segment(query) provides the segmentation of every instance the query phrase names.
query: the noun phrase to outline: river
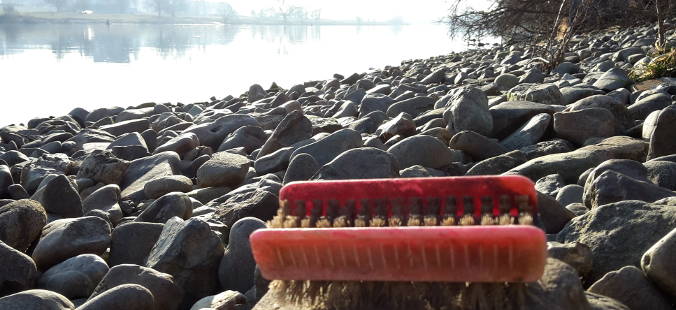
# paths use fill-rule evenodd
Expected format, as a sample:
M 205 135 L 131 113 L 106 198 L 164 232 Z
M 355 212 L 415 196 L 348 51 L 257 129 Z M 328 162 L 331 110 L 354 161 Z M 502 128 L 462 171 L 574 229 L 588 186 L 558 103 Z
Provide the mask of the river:
M 388 65 L 398 65 L 402 60 L 435 56 L 465 49 L 467 45 L 460 40 L 449 38 L 446 27 L 438 24 L 393 26 L 249 26 L 205 25 L 55 24 L 37 24 L 33 25 L 0 25 L 0 104 L 3 108 L 0 118 L 0 126 L 28 121 L 31 117 L 60 116 L 77 107 L 88 109 L 117 106 L 127 107 L 145 102 L 189 102 L 206 101 L 212 96 L 219 98 L 229 95 L 238 96 L 256 82 L 267 88 L 273 82 L 287 88 L 304 81 L 330 79 L 335 72 L 346 75 Z

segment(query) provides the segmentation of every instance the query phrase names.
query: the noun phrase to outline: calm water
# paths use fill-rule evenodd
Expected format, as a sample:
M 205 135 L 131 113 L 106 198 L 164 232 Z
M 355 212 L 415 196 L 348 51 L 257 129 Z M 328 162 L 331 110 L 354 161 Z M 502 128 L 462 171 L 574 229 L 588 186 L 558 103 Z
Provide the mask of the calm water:
M 90 109 L 114 106 L 128 106 L 150 101 L 161 102 L 188 102 L 204 101 L 213 96 L 221 98 L 229 94 L 237 97 L 255 82 L 267 88 L 273 81 L 287 88 L 304 81 L 330 78 L 335 73 L 348 74 L 400 63 L 404 59 L 428 57 L 461 50 L 467 46 L 463 43 L 449 38 L 443 25 L 377 26 L 234 26 L 210 25 L 101 25 L 0 25 L 0 104 L 3 108 L 0 118 L 0 126 L 12 123 L 24 122 L 35 116 L 63 115 L 75 107 Z

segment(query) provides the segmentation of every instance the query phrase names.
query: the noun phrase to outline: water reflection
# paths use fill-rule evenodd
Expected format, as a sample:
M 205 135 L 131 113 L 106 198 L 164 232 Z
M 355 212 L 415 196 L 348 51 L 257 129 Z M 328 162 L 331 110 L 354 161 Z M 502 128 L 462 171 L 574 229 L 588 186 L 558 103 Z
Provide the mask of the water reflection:
M 66 54 L 76 53 L 80 56 L 89 57 L 95 62 L 128 63 L 138 56 L 139 50 L 147 47 L 156 49 L 158 54 L 164 57 L 184 57 L 187 49 L 196 48 L 204 48 L 209 45 L 227 45 L 233 41 L 240 28 L 232 26 L 194 25 L 177 26 L 173 25 L 118 25 L 88 24 L 30 25 L 0 24 L 0 55 L 8 55 L 21 53 L 31 49 L 43 49 L 48 47 L 58 60 L 62 60 Z

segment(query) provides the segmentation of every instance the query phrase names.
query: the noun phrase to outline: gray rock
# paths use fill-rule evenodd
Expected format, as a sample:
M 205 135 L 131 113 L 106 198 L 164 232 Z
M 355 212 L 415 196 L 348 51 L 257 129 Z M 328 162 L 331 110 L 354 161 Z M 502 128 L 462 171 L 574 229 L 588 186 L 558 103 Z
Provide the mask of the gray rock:
M 209 309 L 218 310 L 244 310 L 246 306 L 247 302 L 247 297 L 240 292 L 232 291 L 226 291 L 216 295 L 210 296 L 205 297 L 196 302 L 190 309 L 191 310 Z
M 415 165 L 402 170 L 399 173 L 402 178 L 409 178 L 430 177 L 432 176 L 437 177 L 445 176 L 445 172 L 435 169 L 431 168 L 427 168 L 419 165 Z
M 148 147 L 145 140 L 139 133 L 135 132 L 124 134 L 120 136 L 114 141 L 110 143 L 107 149 L 111 150 L 115 147 L 138 146 L 148 151 Z
M 580 87 L 574 86 L 572 87 L 564 87 L 560 89 L 562 96 L 563 104 L 568 105 L 573 103 L 584 98 L 589 97 L 595 95 L 602 95 L 606 93 L 601 90 L 595 88 L 589 87 Z
M 177 286 L 182 287 L 185 293 L 181 308 L 188 307 L 201 298 L 218 292 L 218 265 L 224 253 L 224 247 L 220 239 L 210 228 L 208 223 L 200 219 L 195 218 L 185 221 L 175 217 L 167 222 L 158 241 L 151 251 L 146 262 L 146 266 L 172 275 Z
M 585 294 L 587 299 L 590 304 L 592 310 L 631 310 L 630 308 L 618 301 L 612 298 L 603 295 L 592 293 L 587 291 Z
M 659 186 L 671 190 L 676 190 L 676 162 L 652 160 L 645 163 L 644 164 L 647 170 L 647 176 L 650 181 Z
M 265 132 L 261 127 L 255 126 L 245 126 L 236 130 L 228 136 L 225 139 L 219 147 L 217 151 L 220 152 L 239 147 L 243 147 L 245 152 L 249 154 L 264 144 L 268 138 Z
M 150 122 L 146 119 L 135 119 L 133 120 L 119 121 L 113 124 L 102 126 L 99 129 L 106 132 L 116 136 L 119 136 L 123 134 L 134 132 L 142 132 L 146 130 L 150 127 Z
M 220 152 L 214 154 L 210 160 L 205 163 L 198 169 L 197 174 L 198 185 L 202 187 L 219 186 L 236 186 L 242 183 L 250 166 L 250 161 L 244 156 L 227 152 Z
M 293 111 L 285 116 L 284 118 L 275 129 L 270 137 L 262 147 L 258 154 L 257 158 L 261 157 L 274 152 L 281 148 L 291 146 L 297 142 L 311 138 L 312 134 L 312 122 L 300 111 Z
M 590 272 L 592 268 L 592 254 L 590 248 L 583 244 L 578 242 L 565 244 L 554 242 L 548 242 L 547 245 L 548 256 L 562 261 L 575 268 L 580 276 L 584 276 Z
M 574 213 L 575 216 L 578 216 L 583 215 L 589 211 L 589 209 L 582 203 L 571 203 L 566 206 L 566 210 L 567 209 Z
M 129 164 L 128 162 L 118 159 L 111 153 L 107 151 L 96 150 L 85 158 L 80 167 L 77 176 L 79 178 L 89 178 L 105 184 L 119 184 Z
M 524 83 L 516 86 L 509 90 L 507 96 L 510 101 L 528 101 L 551 105 L 563 105 L 562 95 L 557 86 L 553 84 L 536 84 Z
M 650 137 L 650 146 L 647 159 L 653 159 L 662 156 L 676 154 L 676 142 L 672 133 L 676 132 L 676 106 L 673 106 L 663 109 L 657 117 L 656 125 Z
M 608 110 L 600 108 L 590 108 L 577 111 L 554 113 L 554 130 L 558 136 L 573 142 L 579 145 L 583 145 L 586 140 L 593 137 L 598 137 L 603 138 L 615 135 L 617 126 L 614 115 Z
M 414 117 L 420 114 L 425 112 L 433 107 L 435 102 L 435 99 L 425 96 L 420 96 L 396 102 L 390 105 L 385 114 L 389 117 L 395 117 L 403 112 L 408 114 Z
M 583 201 L 582 196 L 583 198 L 584 187 L 576 184 L 570 184 L 572 185 L 567 185 L 561 188 L 558 192 L 556 196 L 556 200 L 563 206 L 567 206 L 573 203 L 582 203 Z
M 125 174 L 122 182 L 120 186 L 123 190 L 121 194 L 123 199 L 130 199 L 138 201 L 146 199 L 144 191 L 144 187 L 147 182 L 158 178 L 178 174 L 180 158 L 175 152 L 164 152 L 147 157 L 135 160 L 131 162 Z
M 373 93 L 371 94 L 367 94 L 362 100 L 359 109 L 359 116 L 362 117 L 372 112 L 377 111 L 386 112 L 388 108 L 395 100 L 388 96 L 383 94 Z
M 140 265 L 144 264 L 150 251 L 159 238 L 163 228 L 163 224 L 142 222 L 130 222 L 118 226 L 113 229 L 112 234 L 109 259 L 110 266 L 114 266 L 122 264 L 135 264 Z
M 140 310 L 154 309 L 156 307 L 153 294 L 145 287 L 135 284 L 124 284 L 112 288 L 90 299 L 79 307 L 78 310 L 115 310 L 119 309 Z
M 506 91 L 510 89 L 519 84 L 519 77 L 516 76 L 512 74 L 506 73 L 507 74 L 502 74 L 496 77 L 494 81 L 495 85 L 502 91 Z
M 45 309 L 50 310 L 74 310 L 75 308 L 72 302 L 65 297 L 55 292 L 38 289 L 33 289 L 24 291 L 0 298 L 0 309 L 7 310 Z
M 547 155 L 533 159 L 507 172 L 510 174 L 518 174 L 526 176 L 532 180 L 536 180 L 547 175 L 558 173 L 562 175 L 566 183 L 575 183 L 580 175 L 589 168 L 594 167 L 607 160 L 615 158 L 620 159 L 627 159 L 640 160 L 644 157 L 647 150 L 644 142 L 624 136 L 615 136 L 603 140 L 597 144 L 586 146 L 571 152 Z
M 450 140 L 449 144 L 452 149 L 463 151 L 471 156 L 476 160 L 482 160 L 501 155 L 510 151 L 500 144 L 495 140 L 485 137 L 475 132 L 469 131 L 461 131 L 454 135 Z
M 228 245 L 219 266 L 218 273 L 222 289 L 237 291 L 241 293 L 246 293 L 254 284 L 254 271 L 256 267 L 256 263 L 253 257 L 249 240 L 249 236 L 256 230 L 266 228 L 266 224 L 257 218 L 247 217 L 239 220 L 230 229 Z
M 608 272 L 630 265 L 638 266 L 642 256 L 651 246 L 668 233 L 676 226 L 676 206 L 672 206 L 653 204 L 637 201 L 623 201 L 616 203 L 608 204 L 592 210 L 583 215 L 574 218 L 557 234 L 556 241 L 563 243 L 579 242 L 589 246 L 593 256 L 593 267 L 587 280 L 593 282 L 599 279 Z
M 634 119 L 638 119 L 642 120 L 646 118 L 651 113 L 655 111 L 661 110 L 671 105 L 672 101 L 671 96 L 663 93 L 657 93 L 652 95 L 645 97 L 637 101 L 631 105 L 627 108 L 629 113 Z
M 155 309 L 160 309 L 173 310 L 178 309 L 184 292 L 175 284 L 172 276 L 149 268 L 131 264 L 123 264 L 111 268 L 96 287 L 90 298 L 91 300 L 113 288 L 126 284 L 135 284 L 144 287 L 150 291 L 154 297 L 155 303 Z
M 472 168 L 467 171 L 466 175 L 495 175 L 503 173 L 521 164 L 525 163 L 527 159 L 524 153 L 518 150 L 483 160 L 475 164 Z
M 596 176 L 590 184 L 588 179 L 583 198 L 587 206 L 592 209 L 607 204 L 627 200 L 636 200 L 648 202 L 652 202 L 662 198 L 676 196 L 676 192 L 671 191 L 657 186 L 646 181 L 638 180 L 612 170 L 607 170 Z
M 536 67 L 534 67 L 528 70 L 520 77 L 519 84 L 526 83 L 542 83 L 544 80 L 545 75 Z
M 160 145 L 154 150 L 153 154 L 157 154 L 170 151 L 178 154 L 182 156 L 186 153 L 196 148 L 200 145 L 200 141 L 196 133 L 190 132 L 185 132 L 172 138 Z
M 507 101 L 491 107 L 489 110 L 492 116 L 494 125 L 493 128 L 492 136 L 499 138 L 503 138 L 506 137 L 517 130 L 532 118 L 537 115 L 543 113 L 552 114 L 559 111 L 562 111 L 564 107 L 560 107 L 539 103 L 524 101 Z
M 319 165 L 324 165 L 345 151 L 362 146 L 362 142 L 361 135 L 356 131 L 349 129 L 342 129 L 331 134 L 320 140 L 298 148 L 291 154 L 290 158 L 293 159 L 297 154 L 306 153 L 312 156 L 316 160 Z
M 392 154 L 376 148 L 368 147 L 349 150 L 341 154 L 332 161 L 320 168 L 313 177 L 313 179 L 331 180 L 354 179 L 393 178 L 399 176 L 399 165 L 397 159 Z
M 444 118 L 449 128 L 456 131 L 469 130 L 485 135 L 490 135 L 493 130 L 493 119 L 491 114 L 488 109 L 488 98 L 484 92 L 474 87 L 465 87 L 457 90 L 452 95 L 450 107 L 444 113 Z
M 534 116 L 526 123 L 506 138 L 499 143 L 510 150 L 517 150 L 521 148 L 535 144 L 542 138 L 549 127 L 552 118 L 550 114 L 542 113 Z
M 634 124 L 632 117 L 631 117 L 626 105 L 618 101 L 613 97 L 606 95 L 594 95 L 577 101 L 569 105 L 567 109 L 569 111 L 579 111 L 591 108 L 602 108 L 611 112 L 617 121 L 617 130 L 619 131 L 633 126 Z
M 661 110 L 657 110 L 652 112 L 646 117 L 642 126 L 642 128 L 641 137 L 644 139 L 649 140 L 657 125 L 658 116 L 660 115 Z
M 675 228 L 649 248 L 641 258 L 641 268 L 646 273 L 648 278 L 653 282 L 664 292 L 673 299 L 676 295 L 676 280 L 673 276 L 676 271 L 676 263 L 674 259 L 676 252 L 676 228 Z
M 376 131 L 383 121 L 387 118 L 386 114 L 380 111 L 374 111 L 349 124 L 348 128 L 357 131 L 361 133 L 372 133 Z
M 213 207 L 217 209 L 216 213 L 213 216 L 214 219 L 230 227 L 241 218 L 252 217 L 258 218 L 264 221 L 270 220 L 277 212 L 279 205 L 279 197 L 268 189 L 259 188 L 255 183 L 247 186 L 243 186 L 234 191 L 220 197 L 207 204 L 208 207 Z
M 144 192 L 146 196 L 151 199 L 155 199 L 164 195 L 171 192 L 181 192 L 186 193 L 192 191 L 193 184 L 191 179 L 185 176 L 181 175 L 175 175 L 171 176 L 166 176 L 155 179 L 148 182 L 144 185 Z
M 431 168 L 442 168 L 454 161 L 454 153 L 443 143 L 437 139 L 430 136 L 421 135 L 417 135 L 404 139 L 390 147 L 387 151 L 395 157 L 399 164 L 399 168 L 406 168 L 415 165 L 420 165 Z
M 59 293 L 71 299 L 85 298 L 90 296 L 99 282 L 104 276 L 108 272 L 109 268 L 105 261 L 99 256 L 91 254 L 83 254 L 68 259 L 50 268 L 43 273 L 38 280 L 37 284 L 39 288 L 45 289 Z
M 178 217 L 182 219 L 189 219 L 192 215 L 192 203 L 188 195 L 178 192 L 174 192 L 165 195 L 157 199 L 139 214 L 135 221 L 139 222 L 164 223 L 173 217 Z
M 35 264 L 31 258 L 25 254 L 0 241 L 0 296 L 3 296 L 32 288 L 34 287 L 35 282 L 39 276 L 37 268 Z
M 254 163 L 254 167 L 257 174 L 261 175 L 269 173 L 274 173 L 280 171 L 284 169 L 288 166 L 291 156 L 295 149 L 294 147 L 285 147 L 265 156 L 258 158 Z
M 551 234 L 555 234 L 562 230 L 565 225 L 572 219 L 575 217 L 575 214 L 562 206 L 551 196 L 538 193 L 538 208 L 542 225 L 546 233 Z
M 445 74 L 448 68 L 442 67 L 433 71 L 422 79 L 421 83 L 426 85 L 428 84 L 439 83 L 443 83 L 445 80 Z
M 36 191 L 31 198 L 32 199 L 40 203 L 48 213 L 64 217 L 78 217 L 83 215 L 82 204 L 77 190 L 65 175 L 57 175 L 50 180 Z
M 5 165 L 0 165 L 0 197 L 6 197 L 10 194 L 9 191 L 8 187 L 14 184 L 14 183 L 11 172 L 9 166 Z
M 259 126 L 258 121 L 253 117 L 249 115 L 237 114 L 231 114 L 223 116 L 212 122 L 194 125 L 184 130 L 184 133 L 194 133 L 196 134 L 201 145 L 209 146 L 213 149 L 217 149 L 223 141 L 227 135 L 242 127 L 250 125 L 255 126 Z
M 394 136 L 399 135 L 405 137 L 415 134 L 416 128 L 415 124 L 410 118 L 407 114 L 402 113 L 397 116 L 393 118 L 385 123 L 379 126 L 375 132 L 376 135 L 379 136 L 382 141 L 386 141 Z
M 617 89 L 626 87 L 632 83 L 632 81 L 624 70 L 618 68 L 614 68 L 605 72 L 593 85 L 593 86 L 606 91 L 612 91 Z
M 43 228 L 47 222 L 47 215 L 45 210 L 38 202 L 30 200 L 19 200 L 0 207 L 0 240 L 8 245 L 20 251 L 24 252 L 30 247 L 33 242 L 39 238 Z
M 296 155 L 293 159 L 289 164 L 284 176 L 283 184 L 287 184 L 294 181 L 301 181 L 308 180 L 319 170 L 320 166 L 312 156 L 308 154 L 303 153 Z
M 618 270 L 609 272 L 589 287 L 590 292 L 599 294 L 610 297 L 619 301 L 626 305 L 631 309 L 673 309 L 669 301 L 645 276 L 641 270 L 634 266 L 626 266 Z
M 543 194 L 555 197 L 560 189 L 566 185 L 566 184 L 562 177 L 558 174 L 552 174 L 543 177 L 537 180 L 535 185 L 535 189 L 539 192 Z
M 556 139 L 552 140 L 539 142 L 533 145 L 521 148 L 520 150 L 525 154 L 527 159 L 530 160 L 547 155 L 563 153 L 569 152 L 574 150 L 574 149 L 571 143 L 565 140 L 561 139 Z
M 121 192 L 119 186 L 111 184 L 101 187 L 86 197 L 82 203 L 83 214 L 87 214 L 93 210 L 100 210 L 106 212 L 112 223 L 116 224 L 124 216 L 119 203 L 121 199 Z
M 79 218 L 55 220 L 46 225 L 43 229 L 41 238 L 38 242 L 32 254 L 32 257 L 39 268 L 44 270 L 69 258 L 81 254 L 87 254 L 87 253 L 99 255 L 103 254 L 109 246 L 111 238 L 111 229 L 108 223 L 100 217 L 88 216 Z
M 257 84 L 252 84 L 254 85 L 251 85 L 247 93 L 247 98 L 249 103 L 252 103 L 264 98 L 267 97 L 267 93 L 261 85 Z

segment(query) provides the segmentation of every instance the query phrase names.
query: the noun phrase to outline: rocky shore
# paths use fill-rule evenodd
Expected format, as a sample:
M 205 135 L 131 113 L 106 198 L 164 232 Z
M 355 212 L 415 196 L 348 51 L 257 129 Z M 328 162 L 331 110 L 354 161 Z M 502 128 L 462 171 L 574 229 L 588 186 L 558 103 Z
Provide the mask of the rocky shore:
M 500 174 L 521 174 L 536 182 L 542 223 L 550 241 L 547 268 L 542 280 L 528 285 L 525 300 L 528 309 L 675 309 L 676 301 L 676 78 L 665 78 L 636 83 L 628 75 L 632 68 L 650 63 L 657 31 L 651 26 L 609 30 L 574 38 L 564 61 L 550 75 L 540 71 L 543 61 L 526 48 L 486 49 L 405 62 L 399 66 L 295 85 L 287 89 L 254 85 L 244 95 L 190 104 L 147 104 L 126 108 L 75 109 L 65 116 L 35 119 L 0 129 L 0 309 L 280 309 L 273 296 L 266 296 L 267 282 L 257 272 L 247 239 L 277 212 L 279 188 L 290 181 L 321 179 L 424 177 Z M 675 20 L 666 36 L 672 46 L 676 46 Z

